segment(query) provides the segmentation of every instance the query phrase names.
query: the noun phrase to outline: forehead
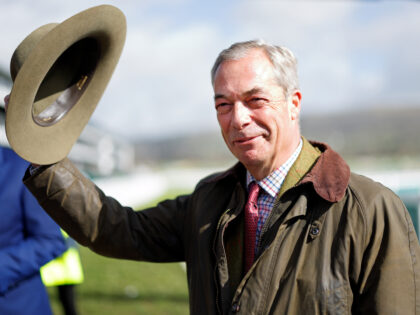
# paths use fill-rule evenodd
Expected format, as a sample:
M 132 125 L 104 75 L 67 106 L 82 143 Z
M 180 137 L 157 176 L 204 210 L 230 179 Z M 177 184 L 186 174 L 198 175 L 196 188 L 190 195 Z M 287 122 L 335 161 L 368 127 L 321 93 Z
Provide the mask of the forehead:
M 257 87 L 261 88 L 273 85 L 277 85 L 271 61 L 263 51 L 258 49 L 254 49 L 241 58 L 236 60 L 227 60 L 222 62 L 215 73 L 214 88 L 215 92 L 221 90 L 233 90 L 238 92 L 242 90 L 248 91 Z

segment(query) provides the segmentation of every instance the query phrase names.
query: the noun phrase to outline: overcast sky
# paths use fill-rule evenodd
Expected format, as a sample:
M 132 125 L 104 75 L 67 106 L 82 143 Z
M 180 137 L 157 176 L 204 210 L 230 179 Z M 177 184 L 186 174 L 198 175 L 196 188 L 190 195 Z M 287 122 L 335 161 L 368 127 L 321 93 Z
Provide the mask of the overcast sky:
M 198 1 L 186 0 L 88 1 L 84 0 L 60 1 L 51 0 L 21 1 L 0 0 L 1 35 L 0 56 L 0 67 L 8 69 L 11 55 L 22 39 L 37 27 L 50 22 L 60 22 L 89 7 L 105 3 L 113 4 L 122 10 L 127 17 L 128 31 L 124 50 L 114 75 L 91 121 L 119 134 L 134 137 L 165 136 L 183 132 L 196 132 L 202 130 L 218 130 L 212 99 L 212 92 L 209 72 L 218 52 L 236 41 L 261 38 L 273 43 L 289 47 L 298 58 L 300 79 L 303 96 L 303 113 L 321 113 L 379 106 L 420 106 L 420 1 L 341 1 L 337 0 L 321 1 Z

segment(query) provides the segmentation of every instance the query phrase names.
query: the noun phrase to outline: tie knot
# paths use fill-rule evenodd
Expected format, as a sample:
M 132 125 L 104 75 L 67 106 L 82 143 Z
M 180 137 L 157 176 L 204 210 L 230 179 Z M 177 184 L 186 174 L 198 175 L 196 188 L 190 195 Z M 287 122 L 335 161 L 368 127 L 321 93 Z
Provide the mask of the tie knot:
M 249 190 L 248 201 L 255 203 L 257 202 L 259 192 L 260 188 L 260 186 L 254 181 L 249 184 Z

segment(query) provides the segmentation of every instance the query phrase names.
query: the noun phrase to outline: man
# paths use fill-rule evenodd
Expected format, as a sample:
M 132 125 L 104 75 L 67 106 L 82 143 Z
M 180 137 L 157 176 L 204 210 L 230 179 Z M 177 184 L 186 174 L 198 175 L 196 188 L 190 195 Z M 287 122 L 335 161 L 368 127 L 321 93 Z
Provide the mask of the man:
M 161 262 L 186 261 L 191 314 L 237 313 L 248 314 L 411 314 L 420 313 L 419 281 L 420 271 L 419 265 L 420 249 L 409 215 L 400 199 L 388 189 L 364 177 L 352 173 L 342 158 L 325 144 L 309 142 L 300 135 L 299 120 L 301 101 L 295 59 L 289 50 L 255 41 L 234 44 L 220 54 L 212 70 L 215 106 L 224 141 L 240 162 L 225 172 L 212 175 L 200 181 L 192 194 L 163 202 L 155 207 L 139 212 L 123 207 L 115 200 L 106 196 L 91 182 L 82 176 L 67 159 L 53 165 L 39 168 L 26 175 L 25 183 L 48 213 L 78 242 L 101 254 L 120 258 Z

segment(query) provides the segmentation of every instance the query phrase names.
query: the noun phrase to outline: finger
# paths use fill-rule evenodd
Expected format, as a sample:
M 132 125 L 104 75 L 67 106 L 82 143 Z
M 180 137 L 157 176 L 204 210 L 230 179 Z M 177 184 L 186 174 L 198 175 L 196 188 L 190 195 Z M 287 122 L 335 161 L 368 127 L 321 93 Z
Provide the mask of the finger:
M 4 98 L 5 107 L 5 111 L 7 111 L 7 109 L 10 97 L 10 94 L 7 94 Z

